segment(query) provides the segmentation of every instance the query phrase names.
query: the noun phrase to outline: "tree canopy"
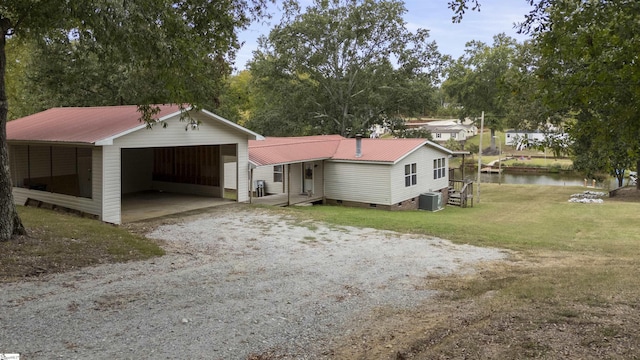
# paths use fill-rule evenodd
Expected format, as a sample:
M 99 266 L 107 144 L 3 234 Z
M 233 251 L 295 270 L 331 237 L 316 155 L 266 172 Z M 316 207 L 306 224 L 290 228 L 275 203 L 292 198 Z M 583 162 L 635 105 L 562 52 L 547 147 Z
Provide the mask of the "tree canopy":
M 533 32 L 539 47 L 541 61 L 538 74 L 546 91 L 544 100 L 551 108 L 573 114 L 577 123 L 569 130 L 574 143 L 575 167 L 589 173 L 601 172 L 621 176 L 634 160 L 640 166 L 640 122 L 637 117 L 640 110 L 640 58 L 637 50 L 640 43 L 640 2 L 628 0 L 599 1 L 595 0 L 546 0 L 539 3 L 537 11 L 530 15 L 528 26 Z
M 7 41 L 31 41 L 38 51 L 30 66 L 37 66 L 34 77 L 56 82 L 42 85 L 57 95 L 43 99 L 43 106 L 76 105 L 130 104 L 142 105 L 141 119 L 150 122 L 154 112 L 144 104 L 171 103 L 200 105 L 215 101 L 222 80 L 230 71 L 230 63 L 238 47 L 237 30 L 247 26 L 252 18 L 263 15 L 267 0 L 189 0 L 181 1 L 159 0 L 114 1 L 104 0 L 47 0 L 7 0 L 0 3 L 0 167 L 0 242 L 24 231 L 13 203 L 6 138 L 6 125 L 8 110 L 5 75 L 7 66 L 6 57 Z
M 474 41 L 467 43 L 465 53 L 455 62 L 451 66 L 447 72 L 447 79 L 443 85 L 443 89 L 454 101 L 460 108 L 459 116 L 462 120 L 467 117 L 478 119 L 483 111 L 485 112 L 485 126 L 491 129 L 493 147 L 495 145 L 493 136 L 497 130 L 502 130 L 505 125 L 506 117 L 509 111 L 511 92 L 506 83 L 506 78 L 515 61 L 517 43 L 514 39 L 503 34 L 494 35 L 494 44 L 490 46 L 482 42 Z
M 260 40 L 260 46 L 249 66 L 258 91 L 258 111 L 248 123 L 253 129 L 268 135 L 338 133 L 344 135 L 363 133 L 374 123 L 381 123 L 390 118 L 423 111 L 425 107 L 435 107 L 433 96 L 440 66 L 443 60 L 434 42 L 428 42 L 428 30 L 418 29 L 414 34 L 408 30 L 402 16 L 406 11 L 403 2 L 395 0 L 382 1 L 366 0 L 317 0 L 302 13 L 295 3 L 287 2 L 285 15 L 280 23 L 265 37 Z

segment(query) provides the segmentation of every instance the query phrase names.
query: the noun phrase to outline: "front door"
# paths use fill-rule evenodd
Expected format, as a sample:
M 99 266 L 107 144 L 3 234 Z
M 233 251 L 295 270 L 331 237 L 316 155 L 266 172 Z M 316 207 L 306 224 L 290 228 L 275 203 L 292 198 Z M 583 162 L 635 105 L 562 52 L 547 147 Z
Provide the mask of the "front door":
M 314 186 L 313 188 L 314 182 L 314 164 L 312 163 L 306 163 L 304 164 L 303 177 L 303 193 L 306 193 L 310 195 L 314 193 Z

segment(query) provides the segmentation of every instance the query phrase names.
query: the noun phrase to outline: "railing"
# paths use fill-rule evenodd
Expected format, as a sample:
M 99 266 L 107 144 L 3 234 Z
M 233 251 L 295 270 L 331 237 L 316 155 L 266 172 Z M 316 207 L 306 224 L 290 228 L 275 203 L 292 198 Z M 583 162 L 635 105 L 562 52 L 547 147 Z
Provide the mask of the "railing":
M 459 206 L 465 209 L 468 205 L 470 199 L 470 206 L 473 207 L 473 182 L 466 180 L 449 180 L 450 193 L 452 191 L 456 198 L 459 196 L 460 201 Z

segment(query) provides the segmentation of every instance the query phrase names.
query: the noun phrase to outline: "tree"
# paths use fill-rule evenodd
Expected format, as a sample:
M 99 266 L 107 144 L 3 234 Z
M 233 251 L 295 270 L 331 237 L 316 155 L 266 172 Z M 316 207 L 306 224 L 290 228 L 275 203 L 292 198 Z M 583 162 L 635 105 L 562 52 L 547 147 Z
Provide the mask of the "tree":
M 249 70 L 244 70 L 239 73 L 228 78 L 219 98 L 219 102 L 212 107 L 218 115 L 235 121 L 241 125 L 245 124 L 255 111 L 255 97 L 252 85 L 252 76 Z
M 434 42 L 428 42 L 428 31 L 420 29 L 413 33 L 408 30 L 402 16 L 406 11 L 401 1 L 347 0 L 316 0 L 304 13 L 287 1 L 284 19 L 270 33 L 268 38 L 262 38 L 257 52 L 249 65 L 258 91 L 259 110 L 247 125 L 266 134 L 300 134 L 339 133 L 346 136 L 366 132 L 369 127 L 386 119 L 423 111 L 425 107 L 436 108 L 432 97 L 442 59 Z
M 506 83 L 506 75 L 513 65 L 515 58 L 517 42 L 504 34 L 494 35 L 494 44 L 490 47 L 482 42 L 474 41 L 467 43 L 465 53 L 449 68 L 446 80 L 443 85 L 443 90 L 460 106 L 459 118 L 463 119 L 467 117 L 479 118 L 481 113 L 485 111 L 485 126 L 491 129 L 491 147 L 495 150 L 495 131 L 503 129 L 511 94 Z
M 33 41 L 43 51 L 60 54 L 91 64 L 98 62 L 101 66 L 92 68 L 99 73 L 91 79 L 105 80 L 96 84 L 81 82 L 76 91 L 85 91 L 86 95 L 76 93 L 76 101 L 88 106 L 93 96 L 103 97 L 105 103 L 141 104 L 141 119 L 151 124 L 153 109 L 146 105 L 155 103 L 204 104 L 214 100 L 224 77 L 229 73 L 229 65 L 238 47 L 236 30 L 246 26 L 253 16 L 262 16 L 266 0 L 193 0 L 181 1 L 143 0 L 117 2 L 106 0 L 77 0 L 72 2 L 64 0 L 8 0 L 0 4 L 0 146 L 0 242 L 25 232 L 13 202 L 6 138 L 6 126 L 8 111 L 5 74 L 7 68 L 6 41 Z M 61 69 L 50 73 L 59 75 L 62 71 L 73 70 L 58 56 L 50 65 Z M 105 79 L 104 67 L 118 78 L 116 89 L 109 89 L 111 79 Z M 83 81 L 72 72 L 69 79 L 63 77 L 53 80 L 68 86 L 69 80 Z M 75 89 L 65 89 L 73 94 Z
M 640 62 L 638 58 L 637 45 L 640 40 L 640 2 L 627 0 L 597 1 L 593 0 L 541 0 L 524 25 L 524 29 L 530 31 L 534 36 L 541 53 L 538 75 L 547 91 L 544 102 L 553 109 L 569 111 L 575 114 L 576 122 L 570 132 L 574 141 L 575 168 L 589 172 L 598 169 L 622 176 L 632 162 L 636 162 L 636 168 L 640 168 L 640 122 L 638 118 L 640 107 Z

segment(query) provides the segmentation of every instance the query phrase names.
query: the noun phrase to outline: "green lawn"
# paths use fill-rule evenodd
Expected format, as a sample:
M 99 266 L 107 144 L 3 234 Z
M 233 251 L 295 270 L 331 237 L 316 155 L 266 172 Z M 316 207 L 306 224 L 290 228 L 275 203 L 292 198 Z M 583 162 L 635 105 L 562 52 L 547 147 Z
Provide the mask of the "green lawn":
M 466 209 L 449 206 L 438 212 L 411 211 L 397 212 L 341 207 L 318 206 L 292 209 L 298 215 L 341 225 L 352 225 L 431 235 L 451 240 L 456 243 L 503 248 L 513 250 L 510 261 L 482 266 L 479 272 L 435 280 L 429 286 L 445 291 L 437 302 L 409 313 L 397 313 L 386 322 L 375 325 L 379 328 L 403 322 L 402 330 L 397 332 L 399 352 L 414 354 L 416 358 L 490 358 L 499 359 L 542 358 L 635 358 L 640 344 L 640 313 L 640 233 L 638 229 L 640 218 L 640 202 L 618 202 L 607 199 L 601 204 L 568 203 L 569 196 L 585 189 L 547 186 L 481 184 L 481 203 Z
M 449 239 L 455 242 L 486 246 L 495 246 L 518 250 L 542 250 L 598 251 L 623 256 L 640 254 L 640 233 L 636 229 L 640 204 L 607 201 L 603 204 L 577 204 L 568 202 L 570 195 L 585 190 L 580 188 L 546 186 L 481 184 L 481 203 L 466 209 L 448 206 L 443 211 L 435 212 L 414 211 L 394 212 L 343 207 L 315 206 L 294 210 L 320 220 L 343 225 L 355 225 L 406 232 L 427 234 Z
M 163 255 L 164 251 L 155 242 L 130 232 L 125 228 L 90 219 L 43 209 L 19 206 L 18 211 L 29 235 L 5 242 L 0 242 L 0 253 L 2 257 L 0 264 L 0 282 L 13 281 L 30 277 L 36 277 L 42 274 L 61 272 L 97 264 L 140 260 Z

